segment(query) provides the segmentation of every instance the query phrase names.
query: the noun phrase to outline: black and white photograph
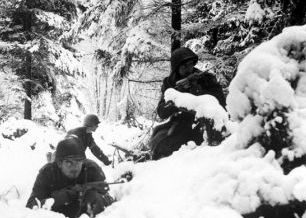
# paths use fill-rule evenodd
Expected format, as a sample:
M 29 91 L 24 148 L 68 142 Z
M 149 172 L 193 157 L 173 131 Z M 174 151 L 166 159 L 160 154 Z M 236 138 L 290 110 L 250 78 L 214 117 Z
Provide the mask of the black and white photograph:
M 0 0 L 0 218 L 306 218 L 306 0 Z

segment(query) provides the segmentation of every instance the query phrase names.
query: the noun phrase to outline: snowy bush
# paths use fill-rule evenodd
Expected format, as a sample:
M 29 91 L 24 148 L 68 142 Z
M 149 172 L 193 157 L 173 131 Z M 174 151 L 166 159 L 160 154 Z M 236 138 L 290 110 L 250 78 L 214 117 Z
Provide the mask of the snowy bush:
M 254 119 L 258 120 L 257 125 L 258 131 L 254 134 L 244 136 L 248 140 L 242 140 L 246 142 L 243 146 L 245 147 L 255 142 L 259 142 L 267 151 L 271 149 L 276 152 L 276 158 L 280 157 L 280 163 L 284 159 L 288 159 L 292 162 L 294 158 L 300 158 L 306 154 L 306 147 L 304 141 L 306 134 L 301 131 L 305 124 L 305 103 L 304 82 L 306 67 L 305 63 L 306 47 L 306 26 L 294 26 L 289 28 L 284 29 L 282 34 L 278 35 L 268 42 L 263 43 L 251 52 L 239 65 L 237 74 L 231 83 L 229 89 L 229 94 L 227 100 L 227 107 L 231 117 L 233 120 L 242 121 L 242 123 L 253 122 Z

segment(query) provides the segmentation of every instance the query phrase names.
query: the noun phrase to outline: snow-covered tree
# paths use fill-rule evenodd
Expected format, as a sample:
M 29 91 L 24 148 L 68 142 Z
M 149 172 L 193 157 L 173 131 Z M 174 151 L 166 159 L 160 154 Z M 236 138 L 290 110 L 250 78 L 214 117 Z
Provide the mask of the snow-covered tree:
M 155 90 L 159 89 L 160 76 L 161 71 L 165 71 L 169 54 L 168 48 L 171 45 L 164 42 L 167 41 L 167 31 L 165 21 L 165 17 L 161 17 L 156 14 L 148 17 L 148 14 L 153 10 L 144 2 L 137 0 L 122 1 L 118 0 L 114 1 L 102 1 L 85 11 L 79 22 L 75 27 L 68 38 L 72 38 L 83 53 L 84 64 L 88 69 L 89 75 L 87 75 L 90 84 L 95 88 L 92 95 L 97 97 L 97 108 L 100 114 L 106 118 L 115 119 L 127 119 L 122 111 L 129 111 L 129 108 L 121 109 L 122 106 L 129 107 L 129 106 L 136 107 L 137 114 L 142 114 L 146 112 L 149 117 L 147 107 L 152 108 L 148 111 L 152 112 L 156 106 L 157 99 Z M 87 61 L 89 57 L 92 57 L 92 62 Z M 117 107 L 119 102 L 121 107 Z M 142 92 L 137 91 L 141 88 Z
M 22 1 L 12 1 L 9 3 L 5 3 L 1 11 L 1 26 L 3 27 L 0 33 L 2 44 L 7 46 L 1 47 L 1 55 L 6 61 L 3 66 L 13 74 L 18 76 L 18 79 L 23 86 L 25 94 L 23 100 L 25 103 L 25 115 L 27 119 L 32 117 L 31 108 L 33 111 L 33 120 L 39 120 L 46 115 L 37 112 L 35 107 L 31 107 L 31 103 L 52 105 L 51 110 L 53 114 L 50 118 L 54 122 L 59 120 L 58 114 L 63 113 L 68 113 L 61 110 L 62 102 L 59 101 L 62 95 L 67 95 L 67 91 L 72 94 L 71 88 L 77 81 L 77 77 L 83 77 L 82 68 L 74 53 L 75 51 L 69 46 L 68 42 L 58 40 L 64 32 L 69 30 L 77 15 L 77 5 L 71 1 L 28 1 L 24 0 Z M 79 111 L 84 109 L 84 105 L 86 101 L 81 102 L 76 92 L 71 96 L 81 103 Z M 45 92 L 49 92 L 52 97 L 45 99 L 39 96 Z M 71 84 L 71 86 L 67 86 L 67 82 Z M 83 85 L 78 86 L 81 90 Z M 70 101 L 72 98 L 66 100 Z
M 227 99 L 227 107 L 232 119 L 243 122 L 246 127 L 251 123 L 256 123 L 257 128 L 253 129 L 252 133 L 245 134 L 241 133 L 241 146 L 245 147 L 255 143 L 259 143 L 268 151 L 273 150 L 276 156 L 282 165 L 286 174 L 295 167 L 302 164 L 301 159 L 305 160 L 306 149 L 303 140 L 305 136 L 302 130 L 305 124 L 305 120 L 303 113 L 305 106 L 305 78 L 305 42 L 306 31 L 305 26 L 295 26 L 283 30 L 283 33 L 271 39 L 271 41 L 263 43 L 255 49 L 240 63 L 237 74 L 230 85 L 229 90 L 229 95 Z

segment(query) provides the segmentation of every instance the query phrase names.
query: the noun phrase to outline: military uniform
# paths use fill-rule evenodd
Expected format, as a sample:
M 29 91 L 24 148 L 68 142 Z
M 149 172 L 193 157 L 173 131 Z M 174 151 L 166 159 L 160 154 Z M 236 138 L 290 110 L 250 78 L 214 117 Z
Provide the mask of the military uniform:
M 154 160 L 171 155 L 174 151 L 178 150 L 181 146 L 189 141 L 195 141 L 197 145 L 203 143 L 203 133 L 200 126 L 192 127 L 194 123 L 195 115 L 188 112 L 181 111 L 174 105 L 167 104 L 164 99 L 164 93 L 169 88 L 174 88 L 181 92 L 193 94 L 197 96 L 207 94 L 211 95 L 217 98 L 221 106 L 225 107 L 225 98 L 221 87 L 213 74 L 200 72 L 197 68 L 193 68 L 193 73 L 201 73 L 201 77 L 191 83 L 186 87 L 180 87 L 180 89 L 176 86 L 176 82 L 182 79 L 178 73 L 178 69 L 181 64 L 189 60 L 194 60 L 195 64 L 198 60 L 198 56 L 188 48 L 179 48 L 172 54 L 171 61 L 172 71 L 169 77 L 166 77 L 163 81 L 161 91 L 162 95 L 157 108 L 157 113 L 161 119 L 166 119 L 170 117 L 170 121 L 155 128 L 151 137 L 149 144 L 152 151 L 152 157 Z
M 48 163 L 40 170 L 33 187 L 31 195 L 27 202 L 26 207 L 32 208 L 36 205 L 38 205 L 37 200 L 41 201 L 41 205 L 43 205 L 46 199 L 54 197 L 55 201 L 51 209 L 56 212 L 62 213 L 66 216 L 72 218 L 76 217 L 85 212 L 86 212 L 86 207 L 81 205 L 86 205 L 86 201 L 90 198 L 95 198 L 96 204 L 99 208 L 95 209 L 102 211 L 105 207 L 102 196 L 106 193 L 100 193 L 96 190 L 89 193 L 89 195 L 83 197 L 88 199 L 80 199 L 79 193 L 71 189 L 69 189 L 78 184 L 81 185 L 90 182 L 101 181 L 102 183 L 105 179 L 105 176 L 101 168 L 94 162 L 90 160 L 86 159 L 83 164 L 81 172 L 77 178 L 72 180 L 66 177 L 61 171 L 56 162 Z M 54 193 L 60 190 L 64 191 L 62 197 L 55 197 Z
M 111 162 L 108 158 L 96 144 L 92 136 L 92 133 L 88 133 L 87 131 L 87 127 L 85 126 L 83 127 L 79 127 L 68 131 L 66 137 L 75 136 L 79 139 L 82 151 L 83 151 L 84 153 L 87 148 L 88 147 L 95 156 L 106 165 L 109 165 Z

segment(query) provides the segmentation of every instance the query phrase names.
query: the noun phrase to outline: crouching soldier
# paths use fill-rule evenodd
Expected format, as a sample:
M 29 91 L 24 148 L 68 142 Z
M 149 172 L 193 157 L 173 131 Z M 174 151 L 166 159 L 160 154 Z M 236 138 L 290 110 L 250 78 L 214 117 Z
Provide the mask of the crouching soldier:
M 157 160 L 163 157 L 170 156 L 175 151 L 179 150 L 182 144 L 185 144 L 189 141 L 193 141 L 199 146 L 203 141 L 203 132 L 201 123 L 195 123 L 195 115 L 188 112 L 180 110 L 178 107 L 165 101 L 164 96 L 166 90 L 172 88 L 183 93 L 189 93 L 196 96 L 208 94 L 216 97 L 219 102 L 219 104 L 225 108 L 225 99 L 221 85 L 217 81 L 216 77 L 212 74 L 207 72 L 203 72 L 194 67 L 198 61 L 198 56 L 190 48 L 182 47 L 175 50 L 171 55 L 171 72 L 169 76 L 164 79 L 161 89 L 162 95 L 157 107 L 157 113 L 161 119 L 170 119 L 167 123 L 157 126 L 154 130 L 149 143 L 152 153 L 152 159 Z
M 96 131 L 100 122 L 98 117 L 94 114 L 89 114 L 87 115 L 86 115 L 83 122 L 83 126 L 72 129 L 67 132 L 67 137 L 75 136 L 76 137 L 80 140 L 81 149 L 85 152 L 87 148 L 88 147 L 95 156 L 98 159 L 106 165 L 110 165 L 112 163 L 111 162 L 108 158 L 97 145 L 94 140 L 92 134 L 92 133 Z
M 113 201 L 112 197 L 108 193 L 108 185 L 102 181 L 105 181 L 105 176 L 101 168 L 94 162 L 85 158 L 85 154 L 80 148 L 79 141 L 75 138 L 66 138 L 59 142 L 56 149 L 55 161 L 47 164 L 40 170 L 33 187 L 31 195 L 27 202 L 26 206 L 32 208 L 39 205 L 43 205 L 47 199 L 51 198 L 55 199 L 51 209 L 53 211 L 61 213 L 70 218 L 79 217 L 81 214 L 86 213 L 91 217 L 103 211 L 105 207 L 110 205 Z M 90 185 L 92 184 L 100 184 L 98 185 Z

